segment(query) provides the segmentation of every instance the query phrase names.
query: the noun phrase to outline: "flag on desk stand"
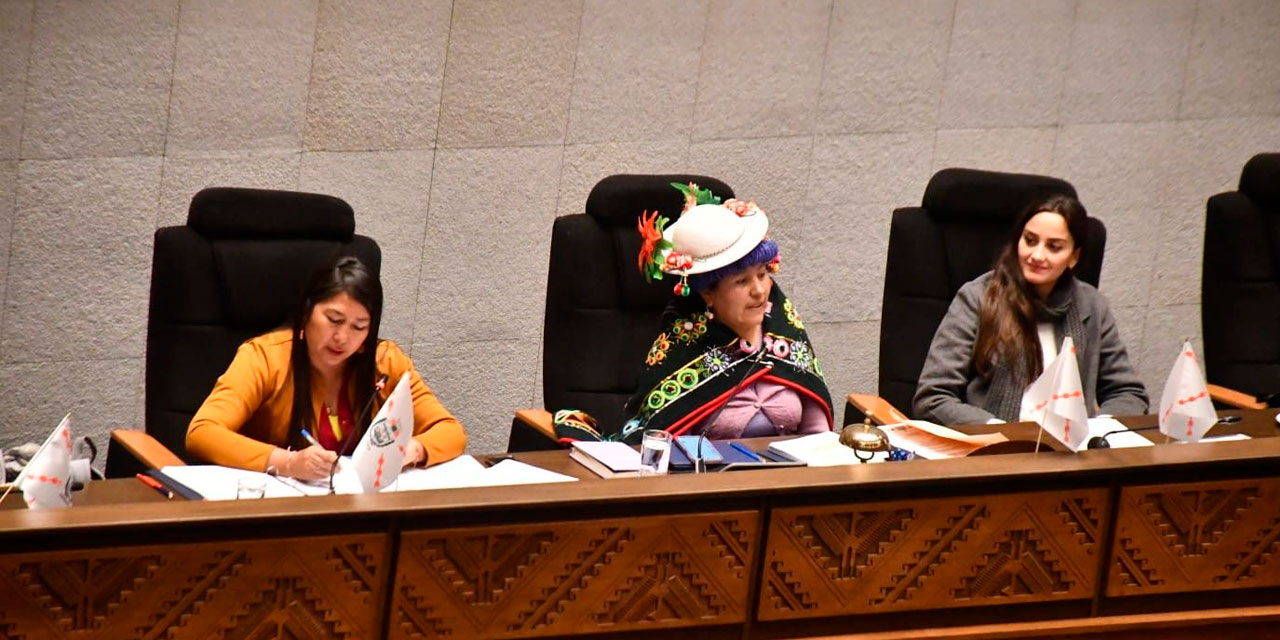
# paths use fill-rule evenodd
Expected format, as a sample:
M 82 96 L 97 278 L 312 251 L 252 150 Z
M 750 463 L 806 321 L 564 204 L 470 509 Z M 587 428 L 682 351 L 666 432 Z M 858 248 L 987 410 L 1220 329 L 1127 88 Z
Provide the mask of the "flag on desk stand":
M 1159 430 L 1166 435 L 1175 439 L 1196 442 L 1216 423 L 1218 419 L 1208 394 L 1206 385 L 1198 360 L 1190 342 L 1185 341 L 1166 382 L 1159 407 Z
M 1088 414 L 1083 394 L 1073 340 L 1068 336 L 1064 340 L 1058 355 L 1026 391 L 1023 398 L 1024 412 L 1029 413 L 1041 425 L 1043 430 L 1073 451 L 1078 450 L 1089 437 Z
M 23 493 L 23 498 L 29 508 L 68 507 L 71 503 L 71 461 L 72 439 L 70 431 L 70 414 L 66 415 L 46 440 L 24 469 L 15 483 Z
M 363 492 L 377 492 L 390 485 L 399 475 L 408 445 L 413 432 L 414 418 L 412 399 L 410 391 L 410 372 L 405 372 L 373 420 L 351 456 Z

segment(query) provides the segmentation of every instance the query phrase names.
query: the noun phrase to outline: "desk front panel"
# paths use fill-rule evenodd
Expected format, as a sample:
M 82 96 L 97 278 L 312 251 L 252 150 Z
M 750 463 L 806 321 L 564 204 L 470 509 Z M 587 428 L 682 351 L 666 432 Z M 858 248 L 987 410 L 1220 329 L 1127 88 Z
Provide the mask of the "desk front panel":
M 1258 479 L 1124 487 L 1121 493 L 1114 548 L 1111 557 L 1107 596 L 1122 596 L 1280 586 L 1280 478 Z
M 7 554 L 0 557 L 0 637 L 43 638 L 206 640 L 210 638 L 233 640 L 264 638 L 377 638 L 378 606 L 385 574 L 387 535 L 363 535 L 185 544 L 162 544 L 89 550 Z
M 1090 489 L 781 508 L 773 509 L 767 540 L 758 613 L 761 620 L 857 615 L 899 611 L 1091 599 L 1096 585 L 1107 512 L 1107 489 Z
M 450 637 L 512 638 L 743 623 L 748 618 L 748 591 L 758 549 L 759 517 L 755 511 L 713 513 L 489 526 L 403 532 L 401 539 L 391 613 L 389 638 Z

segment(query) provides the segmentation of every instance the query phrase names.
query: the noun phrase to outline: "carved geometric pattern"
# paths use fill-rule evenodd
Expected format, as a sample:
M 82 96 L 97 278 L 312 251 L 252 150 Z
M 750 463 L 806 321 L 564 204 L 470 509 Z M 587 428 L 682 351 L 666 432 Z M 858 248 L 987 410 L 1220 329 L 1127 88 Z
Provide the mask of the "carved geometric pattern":
M 725 607 L 718 603 L 715 593 L 698 573 L 690 560 L 679 551 L 665 551 L 654 555 L 639 565 L 640 574 L 629 577 L 624 588 L 613 595 L 593 617 L 598 623 L 607 624 L 622 622 L 660 621 L 719 617 Z
M 1232 490 L 1204 490 L 1149 494 L 1140 499 L 1141 513 L 1160 529 L 1167 545 L 1179 556 L 1198 556 L 1206 554 L 1210 546 L 1217 542 L 1250 506 L 1257 496 L 1257 490 L 1252 487 Z
M 505 534 L 431 540 L 424 553 L 437 572 L 448 577 L 451 585 L 467 605 L 492 604 L 499 602 L 507 591 L 546 550 L 556 539 L 551 532 L 540 532 L 521 536 Z
M 434 616 L 434 608 L 427 603 L 427 598 L 417 593 L 412 587 L 405 586 L 400 589 L 399 605 L 396 610 L 396 618 L 394 624 L 398 625 L 398 629 L 401 637 L 418 639 L 425 638 L 436 638 L 450 636 L 449 630 L 443 625 L 443 620 L 438 617 Z
M 1264 528 L 1258 530 L 1257 536 L 1248 540 L 1243 547 L 1226 566 L 1223 574 L 1215 577 L 1216 582 L 1240 581 L 1257 579 L 1259 575 L 1280 551 L 1280 518 L 1271 520 Z
M 386 534 L 369 534 L 202 543 L 156 544 L 140 547 L 10 554 L 0 556 L 0 612 L 10 629 L 4 635 L 20 638 L 72 637 L 85 639 L 132 638 L 147 640 L 306 638 L 369 638 L 377 635 L 377 604 L 385 577 Z
M 753 511 L 489 526 L 402 532 L 392 608 L 391 638 L 460 637 L 508 638 L 569 635 L 577 633 L 646 630 L 707 624 L 735 624 L 747 619 L 747 593 L 757 549 L 758 514 Z
M 315 588 L 305 584 L 300 577 L 277 577 L 265 588 L 260 590 L 254 598 L 224 623 L 221 634 L 216 637 L 239 640 L 323 640 L 327 638 L 342 637 L 334 614 L 317 595 Z
M 1052 553 L 1041 539 L 1042 533 L 1033 529 L 1009 530 L 992 553 L 984 554 L 985 564 L 971 577 L 965 580 L 964 588 L 952 592 L 956 598 L 967 598 L 1030 595 L 1067 592 L 1071 585 L 1069 577 L 1057 567 Z
M 934 530 L 933 535 L 925 541 L 924 546 L 911 553 L 911 562 L 902 566 L 902 571 L 891 577 L 891 584 L 881 589 L 881 597 L 875 600 L 875 605 L 908 600 L 920 589 L 922 581 L 935 573 L 933 569 L 947 560 L 954 552 L 958 544 L 968 540 L 968 535 L 979 526 L 987 512 L 983 505 L 968 504 L 959 506 L 946 520 L 945 525 Z
M 800 587 L 798 581 L 794 580 L 792 573 L 783 569 L 781 562 L 770 562 L 765 573 L 763 589 L 771 609 L 779 609 L 789 611 L 797 611 L 815 608 L 816 604 L 811 595 Z
M 522 629 L 542 629 L 554 626 L 557 618 L 565 609 L 568 601 L 576 600 L 579 592 L 586 588 L 589 582 L 608 566 L 627 543 L 632 542 L 634 538 L 630 530 L 622 527 L 610 527 L 600 531 L 600 537 L 591 540 L 585 549 L 574 557 L 555 578 L 550 585 L 543 587 L 536 596 L 507 628 L 507 632 L 516 632 Z
M 833 580 L 855 579 L 861 576 L 862 572 L 879 558 L 883 549 L 894 543 L 914 515 L 909 508 L 882 512 L 844 512 L 797 518 L 795 522 L 796 536 L 808 541 L 811 554 L 822 563 Z
M 1280 586 L 1280 571 L 1275 569 L 1275 554 L 1280 548 L 1280 478 L 1260 479 L 1126 487 L 1121 492 L 1107 591 L 1107 596 L 1114 596 Z
M 766 544 L 764 573 L 757 606 L 761 620 L 866 614 L 902 610 L 1089 599 L 1097 579 L 1099 538 L 1106 501 L 1105 488 L 1028 493 L 773 509 Z
M 47 611 L 64 631 L 83 631 L 100 629 L 111 612 L 119 610 L 121 604 L 135 592 L 138 585 L 152 576 L 161 563 L 161 557 L 154 555 L 114 558 L 89 558 L 67 562 L 26 563 L 18 565 L 16 579 L 42 609 Z
M 335 569 L 340 571 L 348 577 L 354 590 L 363 593 L 371 593 L 377 588 L 374 579 L 377 567 L 374 563 L 374 555 L 367 550 L 360 544 L 345 544 L 335 546 L 328 555 L 329 559 L 335 563 Z

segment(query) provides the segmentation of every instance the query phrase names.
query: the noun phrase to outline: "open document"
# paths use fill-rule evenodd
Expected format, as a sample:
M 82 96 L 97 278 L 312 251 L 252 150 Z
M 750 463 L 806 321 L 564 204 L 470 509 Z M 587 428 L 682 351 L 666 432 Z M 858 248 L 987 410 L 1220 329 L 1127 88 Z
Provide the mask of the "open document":
M 504 460 L 490 467 L 485 467 L 469 454 L 426 469 L 405 469 L 394 482 L 380 492 L 408 491 L 434 489 L 574 482 L 577 478 L 553 472 L 512 459 Z M 329 494 L 328 479 L 307 482 L 258 472 L 211 465 L 167 466 L 161 470 L 165 475 L 199 493 L 207 500 L 236 500 L 238 483 L 245 478 L 259 481 L 265 487 L 264 498 L 291 497 Z M 353 494 L 362 492 L 361 483 L 349 458 L 343 458 L 334 480 L 335 494 Z
M 974 451 L 990 444 L 1007 441 L 1007 437 L 999 433 L 980 435 L 970 435 L 926 421 L 910 420 L 900 423 L 880 426 L 892 446 L 910 451 L 917 457 L 925 459 L 941 459 L 967 456 Z

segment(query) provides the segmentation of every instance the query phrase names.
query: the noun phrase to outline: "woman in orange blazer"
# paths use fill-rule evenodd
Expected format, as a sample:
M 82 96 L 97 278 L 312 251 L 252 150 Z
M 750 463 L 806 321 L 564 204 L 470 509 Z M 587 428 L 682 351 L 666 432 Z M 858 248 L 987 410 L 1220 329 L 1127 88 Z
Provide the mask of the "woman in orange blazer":
M 426 385 L 408 357 L 394 342 L 377 339 L 382 306 L 382 285 L 357 258 L 342 255 L 312 277 L 290 328 L 276 330 L 246 341 L 193 418 L 186 436 L 187 451 L 193 456 L 223 466 L 266 471 L 301 479 L 326 478 L 338 453 L 350 453 L 378 406 L 362 411 L 372 401 L 380 405 L 403 374 L 409 372 L 414 409 L 414 436 L 405 454 L 405 464 L 423 466 L 453 459 L 464 451 L 466 438 L 462 426 L 442 405 Z M 304 429 L 312 435 L 311 442 L 303 435 Z M 309 389 L 309 393 L 297 394 L 296 389 Z

